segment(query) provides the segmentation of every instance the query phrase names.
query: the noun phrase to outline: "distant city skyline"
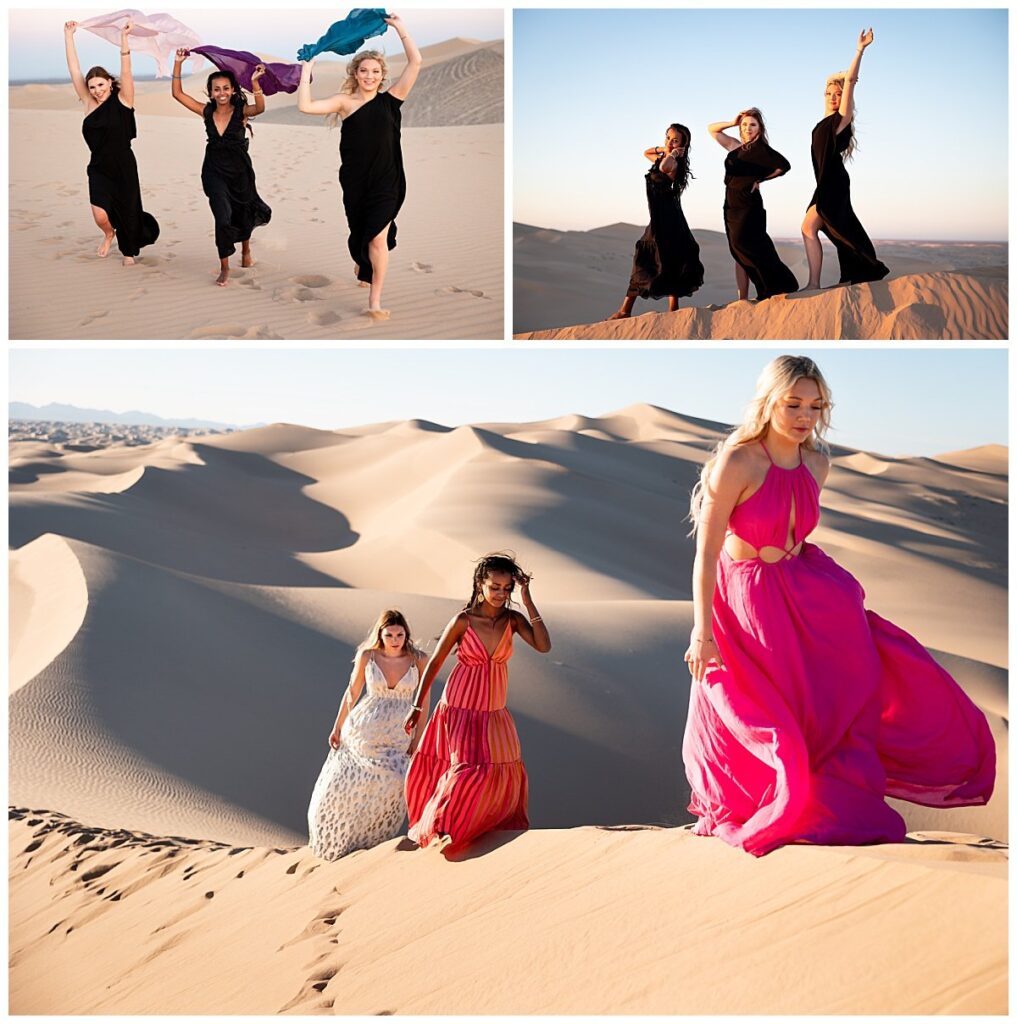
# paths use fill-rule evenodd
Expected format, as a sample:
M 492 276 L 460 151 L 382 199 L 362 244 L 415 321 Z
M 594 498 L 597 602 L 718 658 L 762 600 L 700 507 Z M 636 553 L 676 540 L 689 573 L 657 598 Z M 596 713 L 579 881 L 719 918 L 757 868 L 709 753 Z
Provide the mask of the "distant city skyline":
M 764 364 L 781 352 L 805 353 L 815 359 L 831 384 L 834 400 L 832 443 L 889 455 L 932 455 L 991 443 L 1007 444 L 1007 353 L 1002 350 L 825 350 L 792 344 L 781 348 L 593 350 L 493 349 L 283 350 L 261 349 L 102 349 L 76 350 L 14 349 L 10 354 L 9 399 L 41 406 L 53 402 L 113 411 L 140 410 L 171 420 L 198 419 L 237 424 L 288 422 L 324 429 L 340 429 L 415 417 L 453 426 L 470 423 L 535 421 L 575 413 L 596 417 L 639 403 L 654 404 L 684 415 L 726 423 L 738 422 Z
M 1000 241 L 1007 238 L 1008 9 L 798 9 L 748 10 L 722 9 L 515 10 L 513 35 L 514 221 L 556 230 L 585 230 L 619 222 L 645 224 L 644 149 L 661 143 L 667 126 L 676 120 L 690 127 L 692 179 L 682 201 L 691 228 L 723 231 L 724 151 L 707 133 L 707 124 L 730 119 L 749 105 L 763 110 L 771 144 L 791 161 L 790 174 L 762 186 L 771 236 L 796 238 L 814 186 L 810 147 L 812 127 L 824 115 L 823 96 L 827 75 L 846 69 L 855 53 L 859 31 L 872 25 L 876 40 L 864 53 L 856 95 L 857 154 L 848 164 L 855 210 L 873 239 Z
M 320 37 L 330 24 L 343 18 L 351 8 L 336 7 L 259 10 L 255 7 L 235 7 L 226 2 L 200 9 L 163 5 L 158 8 L 193 29 L 205 43 L 268 54 L 284 61 L 296 61 L 297 48 Z M 63 43 L 63 26 L 66 21 L 81 21 L 108 12 L 110 8 L 81 9 L 63 8 L 35 9 L 15 8 L 8 11 L 9 43 L 9 81 L 68 80 Z M 489 40 L 504 38 L 504 12 L 500 9 L 457 9 L 439 8 L 424 10 L 395 6 L 418 46 L 426 46 L 459 36 Z M 115 47 L 84 29 L 74 36 L 83 68 L 95 64 L 119 63 Z M 396 57 L 404 52 L 395 29 L 369 43 Z M 139 76 L 150 77 L 156 73 L 155 60 L 144 54 L 136 55 L 133 66 Z M 326 54 L 322 59 L 342 60 L 335 54 Z

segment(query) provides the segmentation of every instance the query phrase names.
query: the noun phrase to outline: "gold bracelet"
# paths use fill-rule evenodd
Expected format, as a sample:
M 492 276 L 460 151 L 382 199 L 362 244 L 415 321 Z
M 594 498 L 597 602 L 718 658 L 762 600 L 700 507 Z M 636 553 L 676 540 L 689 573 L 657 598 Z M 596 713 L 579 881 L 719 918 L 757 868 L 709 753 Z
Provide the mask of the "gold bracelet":
M 130 51 L 121 51 L 121 56 L 128 56 L 130 55 Z
M 530 618 L 530 624 L 537 622 L 543 621 L 542 616 L 538 615 Z

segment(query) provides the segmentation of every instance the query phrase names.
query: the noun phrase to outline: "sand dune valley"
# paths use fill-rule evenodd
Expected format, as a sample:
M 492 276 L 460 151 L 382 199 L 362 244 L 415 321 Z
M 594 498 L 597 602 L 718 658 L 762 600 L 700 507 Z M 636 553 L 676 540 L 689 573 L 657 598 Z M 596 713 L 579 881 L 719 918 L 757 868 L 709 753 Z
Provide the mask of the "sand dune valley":
M 998 788 L 988 807 L 941 812 L 900 804 L 911 832 L 907 843 L 863 848 L 788 846 L 760 859 L 690 833 L 680 747 L 690 679 L 681 660 L 690 627 L 692 546 L 683 517 L 698 467 L 725 427 L 644 404 L 600 416 L 450 427 L 417 419 L 329 431 L 287 424 L 126 444 L 94 430 L 89 444 L 42 429 L 10 443 L 10 1010 L 15 1013 L 373 1013 L 1007 1013 L 1007 450 L 993 445 L 926 458 L 837 448 L 816 541 L 864 582 L 869 606 L 916 634 L 986 712 L 999 748 Z M 473 558 L 495 548 L 512 548 L 527 569 L 555 647 L 545 658 L 518 644 L 508 694 L 531 780 L 531 832 L 495 834 L 454 860 L 397 839 L 328 864 L 308 852 L 304 815 L 354 649 L 381 608 L 399 606 L 427 646 L 468 596 Z
M 666 300 L 649 301 L 638 299 L 631 319 L 603 322 L 619 306 L 628 283 L 634 245 L 644 227 L 622 222 L 586 231 L 559 231 L 514 223 L 514 333 L 520 339 L 570 341 L 596 339 L 624 340 L 691 339 L 983 340 L 1008 338 L 1008 247 L 1006 243 L 960 242 L 877 241 L 878 252 L 891 269 L 890 276 L 880 282 L 837 287 L 839 268 L 834 248 L 824 245 L 823 289 L 777 296 L 763 302 L 736 300 L 732 260 L 724 231 L 694 230 L 705 271 L 704 285 L 690 297 L 681 298 L 679 311 L 668 314 Z M 802 285 L 809 277 L 801 240 L 775 239 L 778 252 Z
M 250 149 L 261 196 L 273 210 L 271 222 L 253 233 L 254 268 L 241 269 L 236 255 L 228 288 L 214 287 L 218 264 L 208 203 L 199 180 L 206 135 L 200 120 L 171 98 L 169 78 L 137 83 L 138 136 L 134 143 L 145 207 L 160 222 L 161 238 L 143 250 L 135 267 L 121 268 L 117 249 L 104 261 L 93 255 L 100 236 L 90 216 L 80 108 L 70 85 L 28 84 L 9 88 L 10 185 L 10 336 L 19 339 L 480 339 L 503 338 L 503 43 L 456 38 L 422 48 L 425 66 L 403 113 L 402 142 L 407 171 L 407 198 L 398 218 L 398 242 L 390 263 L 384 296 L 393 318 L 377 323 L 363 316 L 367 291 L 358 287 L 347 248 L 347 228 L 337 181 L 339 132 L 326 130 L 323 118 L 300 114 L 293 93 L 267 97 L 265 113 L 256 119 Z M 338 91 L 346 66 L 334 59 L 316 64 L 312 95 L 322 97 Z M 210 65 L 194 72 L 185 64 L 184 91 L 201 97 Z M 401 72 L 402 56 L 389 60 L 393 77 Z M 60 288 L 53 292 L 53 272 L 60 267 Z

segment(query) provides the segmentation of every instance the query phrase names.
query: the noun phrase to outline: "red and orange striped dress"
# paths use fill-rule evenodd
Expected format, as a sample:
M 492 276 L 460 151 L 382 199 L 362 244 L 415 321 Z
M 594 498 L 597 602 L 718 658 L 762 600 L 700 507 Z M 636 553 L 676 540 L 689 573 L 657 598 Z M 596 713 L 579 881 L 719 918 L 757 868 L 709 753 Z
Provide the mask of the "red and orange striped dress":
M 458 644 L 457 663 L 427 726 L 407 773 L 406 788 L 410 839 L 425 847 L 436 835 L 451 836 L 450 850 L 461 849 L 483 833 L 495 830 L 526 830 L 529 826 L 527 808 L 528 783 L 515 725 L 506 705 L 507 663 L 512 655 L 512 624 L 510 620 L 491 657 L 471 624 Z

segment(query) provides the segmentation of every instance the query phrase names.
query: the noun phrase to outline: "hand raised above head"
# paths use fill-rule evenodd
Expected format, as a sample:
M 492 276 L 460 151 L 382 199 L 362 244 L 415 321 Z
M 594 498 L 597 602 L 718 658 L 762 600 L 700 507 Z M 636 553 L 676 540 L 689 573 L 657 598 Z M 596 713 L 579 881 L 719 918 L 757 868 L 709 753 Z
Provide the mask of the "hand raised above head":
M 864 49 L 874 41 L 874 33 L 871 27 L 867 30 L 864 30 L 859 34 L 858 45 L 859 49 Z
M 182 61 L 190 56 L 190 50 L 186 48 L 181 47 L 176 50 L 176 56 L 177 60 Z
M 262 77 L 266 72 L 266 68 L 264 64 L 258 64 L 252 74 L 252 82 L 256 81 Z
M 78 26 L 78 22 L 74 21 L 65 22 L 64 27 L 65 33 L 70 34 L 74 34 Z

